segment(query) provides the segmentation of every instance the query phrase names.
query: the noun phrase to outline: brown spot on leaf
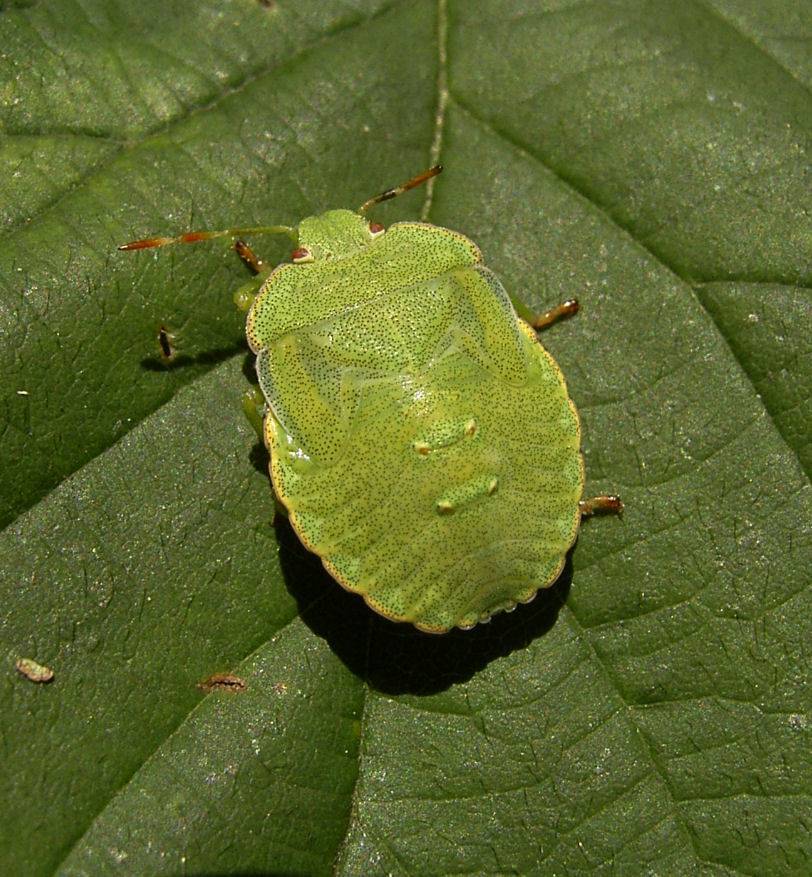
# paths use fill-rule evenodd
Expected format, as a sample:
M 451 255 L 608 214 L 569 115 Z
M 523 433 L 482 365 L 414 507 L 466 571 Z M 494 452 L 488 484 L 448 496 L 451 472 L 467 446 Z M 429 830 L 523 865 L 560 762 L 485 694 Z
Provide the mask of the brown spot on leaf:
M 54 673 L 52 669 L 46 666 L 42 665 L 30 658 L 20 658 L 15 663 L 15 667 L 19 673 L 32 682 L 43 684 L 51 682 L 54 678 Z
M 238 676 L 228 673 L 215 673 L 198 683 L 197 687 L 207 693 L 216 690 L 226 690 L 234 692 L 239 692 L 245 690 L 247 686 L 245 680 Z

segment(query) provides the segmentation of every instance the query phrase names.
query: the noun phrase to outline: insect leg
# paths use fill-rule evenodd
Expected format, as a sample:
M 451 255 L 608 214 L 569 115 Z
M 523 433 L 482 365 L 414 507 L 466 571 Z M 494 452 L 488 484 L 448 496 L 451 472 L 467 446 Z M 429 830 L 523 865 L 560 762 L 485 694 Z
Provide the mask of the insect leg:
M 163 323 L 158 330 L 158 341 L 161 358 L 165 364 L 169 365 L 174 361 L 177 355 L 177 347 L 175 346 L 176 336 Z
M 241 239 L 237 239 L 234 243 L 234 249 L 238 256 L 243 262 L 252 274 L 256 275 L 262 272 L 263 268 L 263 263 L 248 244 Z
M 256 386 L 252 386 L 242 394 L 241 403 L 243 411 L 247 419 L 255 430 L 260 441 L 264 441 L 264 436 L 263 423 L 265 408 L 265 399 L 260 389 Z
M 258 275 L 257 276 L 239 287 L 235 291 L 233 295 L 233 300 L 236 307 L 243 312 L 247 312 L 250 308 L 269 272 Z
M 620 498 L 614 495 L 601 495 L 578 502 L 582 517 L 598 514 L 623 514 L 624 506 Z
M 257 256 L 249 245 L 240 239 L 234 242 L 235 252 L 255 277 L 239 287 L 232 296 L 237 309 L 245 313 L 249 310 L 259 290 L 271 271 Z
M 577 313 L 579 309 L 579 302 L 575 299 L 570 299 L 541 314 L 536 315 L 531 324 L 535 330 L 542 330 L 546 328 L 559 320 L 573 315 Z
M 538 314 L 534 312 L 518 297 L 510 294 L 511 301 L 519 317 L 529 324 L 538 331 L 543 330 L 559 320 L 576 314 L 579 309 L 579 302 L 574 299 L 567 300 L 547 311 Z
M 252 386 L 242 394 L 241 403 L 244 414 L 257 433 L 260 442 L 265 443 L 263 425 L 266 400 L 258 386 Z M 275 508 L 274 523 L 279 517 L 288 518 L 288 511 L 276 495 L 272 487 Z

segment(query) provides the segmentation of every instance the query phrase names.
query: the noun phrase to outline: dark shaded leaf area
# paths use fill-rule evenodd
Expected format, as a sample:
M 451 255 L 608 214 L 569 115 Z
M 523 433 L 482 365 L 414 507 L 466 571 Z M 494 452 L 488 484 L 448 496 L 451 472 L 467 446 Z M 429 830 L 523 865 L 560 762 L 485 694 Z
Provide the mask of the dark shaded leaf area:
M 809 874 L 809 707 L 812 325 L 808 155 L 811 113 L 810 6 L 788 0 L 514 0 L 385 2 L 381 0 L 140 0 L 35 0 L 0 3 L 0 413 L 2 424 L 0 499 L 2 801 L 0 873 L 25 875 L 180 874 Z M 330 207 L 350 207 L 438 160 L 447 168 L 434 184 L 376 209 L 375 219 L 423 218 L 470 234 L 507 286 L 539 310 L 576 295 L 583 312 L 544 334 L 582 415 L 589 494 L 617 490 L 627 503 L 624 517 L 588 520 L 559 583 L 534 602 L 471 632 L 433 638 L 380 619 L 332 582 L 283 523 L 275 524 L 263 452 L 239 407 L 252 367 L 231 293 L 247 276 L 226 242 L 120 254 L 115 245 L 137 237 L 240 224 L 290 223 Z M 54 681 L 39 685 L 14 670 L 20 657 L 53 669 Z M 176 360 L 163 364 L 156 337 L 161 323 L 175 335 Z M 268 261 L 287 258 L 285 243 L 257 237 L 255 246 Z M 217 673 L 237 682 L 197 687 Z

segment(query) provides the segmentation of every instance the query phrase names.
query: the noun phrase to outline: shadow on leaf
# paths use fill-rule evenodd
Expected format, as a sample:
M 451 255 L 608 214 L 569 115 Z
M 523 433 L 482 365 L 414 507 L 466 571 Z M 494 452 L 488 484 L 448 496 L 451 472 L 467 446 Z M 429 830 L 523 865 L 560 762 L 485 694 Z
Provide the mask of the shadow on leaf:
M 327 641 L 333 651 L 351 671 L 379 691 L 391 694 L 434 694 L 469 679 L 493 660 L 525 647 L 552 627 L 569 591 L 572 573 L 570 556 L 560 577 L 553 587 L 539 592 L 531 603 L 518 606 L 514 612 L 498 614 L 489 624 L 479 625 L 469 632 L 455 629 L 444 635 L 425 634 L 408 624 L 388 621 L 368 608 L 361 597 L 345 590 L 325 571 L 318 557 L 304 548 L 287 520 L 279 516 L 276 523 L 282 569 L 287 588 L 298 602 L 301 617 L 314 633 Z
M 196 365 L 203 365 L 214 366 L 238 354 L 244 350 L 244 345 L 232 345 L 230 346 L 206 351 L 193 355 L 179 353 L 168 361 L 157 355 L 145 357 L 140 362 L 141 367 L 148 371 L 169 372 Z

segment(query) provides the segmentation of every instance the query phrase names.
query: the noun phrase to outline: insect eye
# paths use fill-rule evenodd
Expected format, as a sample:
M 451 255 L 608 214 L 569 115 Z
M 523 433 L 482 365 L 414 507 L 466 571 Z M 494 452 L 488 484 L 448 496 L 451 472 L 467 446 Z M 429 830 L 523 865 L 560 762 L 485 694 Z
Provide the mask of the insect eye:
M 314 258 L 310 250 L 304 247 L 300 247 L 293 251 L 291 255 L 291 258 L 294 263 L 301 263 L 312 262 Z
M 381 235 L 385 230 L 384 226 L 378 223 L 369 223 L 369 231 L 372 238 L 375 238 Z

